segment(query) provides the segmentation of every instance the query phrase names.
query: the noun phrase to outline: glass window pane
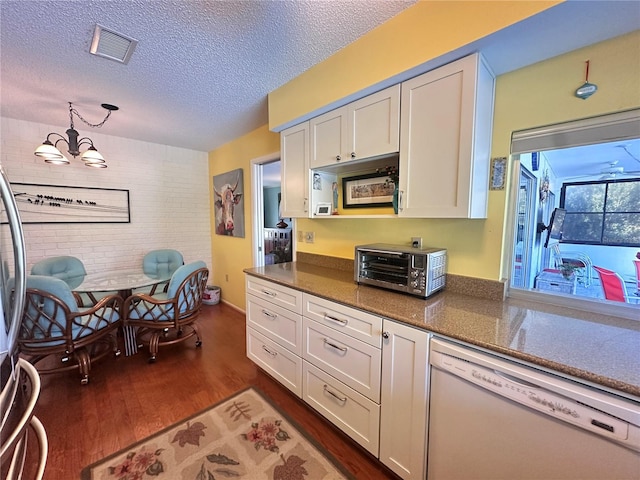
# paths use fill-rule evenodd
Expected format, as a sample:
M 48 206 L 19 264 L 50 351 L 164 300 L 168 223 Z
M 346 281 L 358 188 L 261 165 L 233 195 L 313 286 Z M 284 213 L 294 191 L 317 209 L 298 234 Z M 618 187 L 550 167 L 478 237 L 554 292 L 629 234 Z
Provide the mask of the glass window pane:
M 605 227 L 603 239 L 603 243 L 608 244 L 628 244 L 637 245 L 640 241 L 640 213 L 622 213 L 620 214 L 607 214 L 605 218 Z
M 636 182 L 627 182 L 613 183 L 609 184 L 607 195 L 607 201 L 606 208 L 607 212 L 640 212 L 640 182 L 634 181 Z
M 571 213 L 567 212 L 563 226 L 562 237 L 562 242 L 600 242 L 602 232 L 603 214 L 595 214 Z
M 570 185 L 566 187 L 564 207 L 567 211 L 578 212 L 602 212 L 604 208 L 605 194 L 605 184 L 584 184 L 582 185 Z

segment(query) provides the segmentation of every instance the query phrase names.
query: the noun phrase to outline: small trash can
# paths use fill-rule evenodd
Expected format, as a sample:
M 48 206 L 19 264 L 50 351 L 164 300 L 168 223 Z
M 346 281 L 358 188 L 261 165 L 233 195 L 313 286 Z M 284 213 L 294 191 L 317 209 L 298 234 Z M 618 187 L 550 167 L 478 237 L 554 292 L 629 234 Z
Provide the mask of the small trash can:
M 220 291 L 221 293 L 220 287 L 216 286 L 208 285 L 205 289 L 202 302 L 206 305 L 215 305 L 219 303 L 220 299 Z

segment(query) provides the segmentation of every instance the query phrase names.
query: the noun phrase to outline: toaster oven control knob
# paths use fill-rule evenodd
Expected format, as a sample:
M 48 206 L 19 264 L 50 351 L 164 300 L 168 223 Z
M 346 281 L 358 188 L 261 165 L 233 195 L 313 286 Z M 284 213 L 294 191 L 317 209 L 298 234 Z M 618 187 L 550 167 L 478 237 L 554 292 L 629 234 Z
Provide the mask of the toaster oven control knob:
M 414 288 L 418 288 L 419 281 L 415 280 L 411 282 L 411 286 Z
M 412 278 L 417 278 L 419 274 L 419 272 L 415 270 L 412 270 L 410 274 Z

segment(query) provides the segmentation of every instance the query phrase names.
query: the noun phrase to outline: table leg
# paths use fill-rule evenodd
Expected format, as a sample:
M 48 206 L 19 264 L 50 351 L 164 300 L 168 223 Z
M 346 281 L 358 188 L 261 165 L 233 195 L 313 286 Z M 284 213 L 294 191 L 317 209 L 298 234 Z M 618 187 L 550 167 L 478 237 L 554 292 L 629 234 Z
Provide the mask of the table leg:
M 136 338 L 137 327 L 129 326 L 124 326 L 123 331 L 125 351 L 125 356 L 130 356 L 136 354 L 138 350 Z
M 123 326 L 123 332 L 125 351 L 125 356 L 130 356 L 134 355 L 138 352 L 138 348 L 136 339 L 137 327 L 129 326 Z M 125 299 L 132 295 L 132 289 L 126 289 L 118 292 L 121 297 Z M 120 313 L 124 314 L 125 312 Z

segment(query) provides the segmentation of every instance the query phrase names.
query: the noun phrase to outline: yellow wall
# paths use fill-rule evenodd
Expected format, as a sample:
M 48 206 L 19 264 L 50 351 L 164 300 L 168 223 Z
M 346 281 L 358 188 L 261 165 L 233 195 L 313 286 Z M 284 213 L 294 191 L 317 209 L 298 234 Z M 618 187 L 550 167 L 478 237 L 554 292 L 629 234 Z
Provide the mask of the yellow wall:
M 330 57 L 269 94 L 269 126 L 273 130 L 284 124 L 408 70 L 423 64 L 547 9 L 562 2 L 563 0 L 544 1 L 540 0 L 530 1 L 427 1 L 423 0 L 410 7 Z
M 494 108 L 494 122 L 492 148 L 492 157 L 507 156 L 509 152 L 511 132 L 616 112 L 640 107 L 640 30 L 583 48 L 498 77 L 496 83 L 496 98 Z M 589 81 L 599 86 L 597 92 L 585 101 L 574 96 L 574 91 L 584 83 L 585 60 L 590 60 Z M 491 198 L 497 214 L 504 215 L 503 204 L 507 202 L 506 193 L 492 193 Z M 502 264 L 502 271 L 506 272 L 508 268 Z M 511 233 L 504 229 L 505 236 Z
M 501 76 L 497 79 L 492 157 L 508 156 L 512 131 L 636 107 L 640 106 L 638 83 L 640 77 L 639 32 L 634 33 L 592 46 Z M 297 219 L 296 230 L 315 232 L 315 243 L 299 243 L 296 250 L 353 259 L 354 245 L 373 242 L 408 243 L 412 236 L 422 236 L 424 244 L 447 248 L 449 252 L 448 273 L 495 280 L 500 279 L 507 190 L 489 192 L 488 218 L 484 220 L 402 219 L 351 219 L 345 218 Z M 401 71 L 386 68 L 390 52 L 378 47 L 386 42 L 380 35 L 385 32 L 387 45 L 393 45 L 407 57 L 402 63 L 407 68 L 428 61 L 435 51 L 430 49 L 426 56 L 422 45 L 408 61 L 407 47 L 422 38 L 425 30 L 422 3 L 429 3 L 431 8 L 458 8 L 460 2 L 443 2 L 440 7 L 429 2 L 422 2 L 406 11 L 417 11 L 421 18 L 409 29 L 410 18 L 402 18 L 403 29 L 385 28 L 386 24 L 348 47 L 330 59 L 332 67 L 354 71 L 350 62 L 363 57 L 373 65 L 367 76 L 360 70 L 356 83 L 347 75 L 339 82 L 326 82 L 327 74 L 320 64 L 270 95 L 270 126 L 279 125 L 379 81 L 382 74 L 391 77 Z M 238 168 L 245 168 L 245 208 L 247 238 L 239 239 L 216 236 L 212 239 L 214 281 L 223 288 L 223 298 L 239 307 L 244 308 L 242 269 L 251 265 L 250 173 L 249 160 L 279 150 L 278 135 L 270 132 L 265 126 L 210 153 L 210 167 L 212 175 Z M 524 19 L 523 8 L 532 14 L 558 2 L 489 2 L 485 6 L 499 19 L 503 13 L 495 13 L 496 4 L 518 12 Z M 598 84 L 599 91 L 586 101 L 574 97 L 573 92 L 584 80 L 584 62 L 587 58 L 591 60 L 590 82 Z M 457 48 L 470 39 L 459 40 L 463 27 L 447 33 L 458 39 L 456 45 L 446 42 L 449 49 Z M 365 40 L 370 34 L 377 39 L 373 50 Z M 458 12 L 463 18 L 473 18 L 465 8 Z M 471 2 L 468 6 L 477 15 L 473 5 L 486 2 Z M 224 281 L 225 272 L 229 272 L 229 282 Z M 397 26 L 396 17 L 389 22 Z M 513 22 L 520 19 L 511 15 Z
M 280 135 L 269 131 L 266 125 L 246 135 L 224 145 L 209 153 L 210 193 L 212 243 L 212 277 L 209 282 L 221 287 L 222 299 L 244 310 L 244 278 L 243 269 L 252 266 L 252 238 L 253 220 L 251 214 L 251 204 L 252 200 L 251 189 L 251 160 L 280 151 Z M 213 199 L 213 176 L 239 168 L 243 168 L 244 186 L 244 197 L 245 237 L 241 238 L 225 236 L 215 234 Z
M 514 131 L 633 108 L 640 106 L 640 32 L 633 33 L 575 51 L 501 76 L 497 78 L 492 149 L 491 158 L 509 156 L 511 135 Z M 315 243 L 298 243 L 298 251 L 352 258 L 354 246 L 363 243 L 377 242 L 408 243 L 412 236 L 423 236 L 423 245 L 448 248 L 448 273 L 495 280 L 501 280 L 503 239 L 507 191 L 489 191 L 488 216 L 486 220 L 398 219 L 298 219 L 297 230 L 315 232 Z M 580 100 L 573 93 L 584 81 L 584 62 L 590 58 L 590 81 L 598 85 L 598 92 L 587 100 Z

